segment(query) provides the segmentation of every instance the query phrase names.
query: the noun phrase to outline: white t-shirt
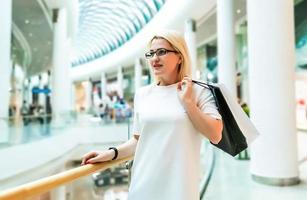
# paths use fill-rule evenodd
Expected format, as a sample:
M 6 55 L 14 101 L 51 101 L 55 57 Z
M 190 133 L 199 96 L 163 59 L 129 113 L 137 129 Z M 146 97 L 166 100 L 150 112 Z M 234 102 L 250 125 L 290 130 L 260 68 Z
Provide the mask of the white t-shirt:
M 180 102 L 177 92 L 177 83 L 166 86 L 158 86 L 153 84 L 148 86 L 143 87 L 136 92 L 134 102 L 134 115 L 133 134 L 140 134 L 139 140 L 136 149 L 132 171 L 132 177 L 128 197 L 129 200 L 199 200 L 200 162 L 200 155 L 201 135 L 194 127 L 183 107 Z M 217 119 L 221 119 L 216 107 L 211 91 L 194 84 L 193 87 L 197 101 L 198 107 L 204 112 Z

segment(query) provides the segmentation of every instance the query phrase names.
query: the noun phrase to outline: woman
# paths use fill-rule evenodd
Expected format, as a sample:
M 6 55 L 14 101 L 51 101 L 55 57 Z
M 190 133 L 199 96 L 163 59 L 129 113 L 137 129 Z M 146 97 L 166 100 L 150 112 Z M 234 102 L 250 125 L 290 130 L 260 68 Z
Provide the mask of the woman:
M 106 151 L 100 152 L 90 152 L 83 157 L 82 164 L 101 162 L 110 160 L 123 158 L 129 156 L 134 155 L 134 163 L 132 169 L 132 177 L 128 195 L 128 199 L 133 200 L 199 200 L 200 160 L 200 156 L 201 134 L 214 143 L 218 143 L 221 139 L 222 125 L 221 117 L 218 112 L 214 101 L 210 91 L 199 86 L 193 84 L 190 77 L 190 60 L 187 47 L 182 35 L 175 31 L 168 30 L 155 34 L 149 42 L 149 51 L 144 55 L 148 60 L 155 78 L 155 83 L 141 88 L 136 93 L 134 101 L 135 109 L 133 131 L 134 136 L 128 141 L 116 148 L 113 147 Z

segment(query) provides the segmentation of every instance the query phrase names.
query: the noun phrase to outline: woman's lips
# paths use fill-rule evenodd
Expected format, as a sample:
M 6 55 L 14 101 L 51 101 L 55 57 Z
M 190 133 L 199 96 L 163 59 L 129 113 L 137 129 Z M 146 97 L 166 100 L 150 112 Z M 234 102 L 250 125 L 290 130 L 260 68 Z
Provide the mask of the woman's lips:
M 156 68 L 160 68 L 164 65 L 158 64 L 154 64 L 153 67 Z

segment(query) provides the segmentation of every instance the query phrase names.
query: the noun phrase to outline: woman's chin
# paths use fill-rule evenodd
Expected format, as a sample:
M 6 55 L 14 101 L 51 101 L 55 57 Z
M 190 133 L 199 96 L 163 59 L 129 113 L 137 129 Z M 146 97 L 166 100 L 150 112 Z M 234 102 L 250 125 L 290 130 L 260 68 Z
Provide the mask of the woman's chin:
M 158 76 L 163 74 L 161 71 L 155 70 L 153 72 L 155 76 Z

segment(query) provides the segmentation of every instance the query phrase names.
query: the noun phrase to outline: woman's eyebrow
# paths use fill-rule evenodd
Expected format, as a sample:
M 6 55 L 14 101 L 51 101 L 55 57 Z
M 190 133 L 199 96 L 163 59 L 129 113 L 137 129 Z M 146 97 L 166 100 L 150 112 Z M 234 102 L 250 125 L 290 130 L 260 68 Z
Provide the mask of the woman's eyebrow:
M 149 49 L 149 51 L 154 51 L 160 49 L 168 49 L 164 47 L 158 47 L 160 48 L 153 49 Z

